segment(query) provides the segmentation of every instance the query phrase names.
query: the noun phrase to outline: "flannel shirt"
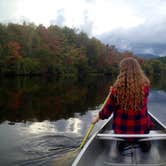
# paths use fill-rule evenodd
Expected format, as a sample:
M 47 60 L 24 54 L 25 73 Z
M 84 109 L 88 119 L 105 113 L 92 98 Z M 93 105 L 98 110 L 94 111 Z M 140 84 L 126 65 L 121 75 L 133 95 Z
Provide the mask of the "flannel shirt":
M 143 105 L 141 110 L 140 111 L 136 111 L 130 110 L 125 111 L 119 107 L 116 103 L 116 97 L 115 95 L 116 91 L 113 87 L 110 96 L 102 110 L 99 113 L 99 118 L 102 119 L 107 119 L 113 112 L 113 123 L 112 127 L 115 133 L 118 134 L 145 134 L 149 133 L 150 129 L 153 125 L 147 110 L 147 100 L 149 92 L 149 87 L 144 87 L 145 96 L 143 100 Z

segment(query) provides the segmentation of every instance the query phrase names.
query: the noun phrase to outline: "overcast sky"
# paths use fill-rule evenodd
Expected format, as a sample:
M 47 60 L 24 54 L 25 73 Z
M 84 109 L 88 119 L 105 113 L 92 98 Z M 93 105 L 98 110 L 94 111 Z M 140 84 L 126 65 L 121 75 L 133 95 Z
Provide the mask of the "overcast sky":
M 38 25 L 38 24 L 42 24 L 48 26 L 51 24 L 62 26 L 66 26 L 82 30 L 87 33 L 90 37 L 94 36 L 106 43 L 115 45 L 118 48 L 125 50 L 130 50 L 136 53 L 149 53 L 156 54 L 161 56 L 166 55 L 166 0 L 98 0 L 0 0 L 0 22 L 6 23 L 9 22 L 21 22 L 25 21 L 29 22 L 33 22 Z

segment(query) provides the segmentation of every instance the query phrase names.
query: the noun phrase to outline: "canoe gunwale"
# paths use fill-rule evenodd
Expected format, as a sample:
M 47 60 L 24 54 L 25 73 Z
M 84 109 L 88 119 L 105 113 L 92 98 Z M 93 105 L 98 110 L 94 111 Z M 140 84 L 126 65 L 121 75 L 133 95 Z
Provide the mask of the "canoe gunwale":
M 157 121 L 157 123 L 159 123 L 166 131 L 166 125 L 165 125 L 157 118 L 150 112 L 147 113 L 153 118 L 153 119 Z
M 98 136 L 96 135 L 100 132 L 98 131 L 101 131 L 108 122 L 112 119 L 113 115 L 111 115 L 101 127 L 91 136 L 93 137 L 90 137 L 86 144 L 84 146 L 81 150 L 80 152 L 72 164 L 72 166 L 77 166 L 77 164 L 87 149 L 88 147 L 94 139 L 94 138 Z

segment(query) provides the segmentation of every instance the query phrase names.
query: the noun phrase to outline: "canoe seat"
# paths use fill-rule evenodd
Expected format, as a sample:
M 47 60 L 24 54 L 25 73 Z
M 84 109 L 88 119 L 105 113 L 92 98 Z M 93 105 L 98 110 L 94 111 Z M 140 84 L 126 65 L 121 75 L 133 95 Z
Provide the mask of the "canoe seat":
M 166 131 L 164 130 L 151 130 L 149 134 L 115 134 L 113 130 L 107 130 L 105 131 L 103 132 L 105 133 L 98 133 L 97 136 L 98 139 L 111 140 L 122 140 L 122 141 L 126 138 L 140 138 L 139 142 L 140 141 L 153 140 L 166 140 Z

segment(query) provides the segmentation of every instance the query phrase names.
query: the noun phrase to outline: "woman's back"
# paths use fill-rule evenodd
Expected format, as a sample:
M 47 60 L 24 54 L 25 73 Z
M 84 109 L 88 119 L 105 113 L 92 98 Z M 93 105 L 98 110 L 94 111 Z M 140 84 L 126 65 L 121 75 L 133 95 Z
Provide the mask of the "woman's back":
M 149 117 L 147 109 L 147 99 L 149 92 L 149 87 L 145 86 L 144 89 L 145 94 L 142 103 L 143 103 L 142 108 L 141 110 L 136 111 L 131 109 L 125 110 L 121 106 L 121 105 L 117 103 L 116 90 L 115 88 L 112 88 L 110 96 L 107 102 L 104 107 L 99 113 L 99 115 L 100 119 L 104 119 L 108 118 L 113 112 L 113 126 L 112 126 L 115 133 L 120 134 L 141 134 L 148 133 L 152 124 Z

